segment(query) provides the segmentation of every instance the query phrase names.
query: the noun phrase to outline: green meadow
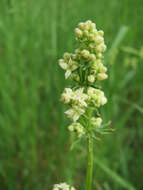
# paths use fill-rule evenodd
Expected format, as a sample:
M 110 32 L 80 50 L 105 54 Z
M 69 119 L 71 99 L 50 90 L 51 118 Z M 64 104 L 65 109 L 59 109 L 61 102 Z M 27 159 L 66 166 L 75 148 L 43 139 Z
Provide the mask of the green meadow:
M 111 125 L 114 130 L 112 133 L 102 136 L 101 140 L 96 142 L 95 152 L 93 190 L 143 190 L 143 0 L 49 0 L 0 0 L 0 190 L 51 190 L 54 183 L 66 182 L 75 186 L 77 190 L 84 190 L 86 167 L 86 148 L 84 144 L 80 145 L 77 143 L 71 151 L 71 147 L 74 138 L 67 129 L 69 123 L 64 113 L 65 107 L 60 100 L 61 94 L 63 90 L 68 84 L 64 77 L 64 73 L 58 64 L 58 59 L 61 58 L 65 51 L 71 52 L 75 49 L 74 29 L 79 22 L 90 20 L 96 23 L 97 28 L 104 30 L 107 49 L 105 56 L 105 62 L 108 68 L 108 80 L 102 83 L 108 102 L 101 110 L 105 123 L 111 121 Z

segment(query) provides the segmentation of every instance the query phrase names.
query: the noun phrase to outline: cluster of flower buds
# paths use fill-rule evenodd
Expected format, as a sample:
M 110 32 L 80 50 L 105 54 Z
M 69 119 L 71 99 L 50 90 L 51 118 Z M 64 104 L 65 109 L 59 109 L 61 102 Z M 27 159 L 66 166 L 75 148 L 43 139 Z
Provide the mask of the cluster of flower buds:
M 81 83 L 93 83 L 96 81 L 104 80 L 108 77 L 106 73 L 107 69 L 104 65 L 102 60 L 103 56 L 103 54 L 106 50 L 106 46 L 104 42 L 104 32 L 101 30 L 98 31 L 95 24 L 90 21 L 86 21 L 85 23 L 79 23 L 78 27 L 75 30 L 75 35 L 79 45 L 78 49 L 76 49 L 74 53 L 65 53 L 62 59 L 59 60 L 59 64 L 61 68 L 65 70 L 65 78 L 67 79 L 69 78 Z
M 103 54 L 106 50 L 106 46 L 104 42 L 104 32 L 96 29 L 96 25 L 91 21 L 87 21 L 83 23 L 79 23 L 78 27 L 75 29 L 75 33 L 76 39 L 78 43 L 78 48 L 72 53 L 64 53 L 63 58 L 59 60 L 59 64 L 61 68 L 65 70 L 65 78 L 68 79 L 68 78 L 75 82 L 74 88 L 65 88 L 61 98 L 63 102 L 69 106 L 69 109 L 64 113 L 74 122 L 68 127 L 71 132 L 75 132 L 79 138 L 87 133 L 83 122 L 81 125 L 81 120 L 87 116 L 90 109 L 96 112 L 97 108 L 106 104 L 107 100 L 105 96 L 103 91 L 94 87 L 94 83 L 108 78 L 107 73 L 106 75 L 107 69 L 103 62 Z M 101 127 L 102 120 L 99 115 L 94 113 L 90 119 L 91 125 L 95 128 Z
M 65 183 L 61 183 L 59 184 L 55 184 L 53 188 L 53 190 L 75 190 L 75 188 Z
M 99 128 L 101 126 L 102 122 L 102 121 L 101 117 L 95 117 L 97 118 L 93 117 L 91 119 L 91 123 L 94 128 Z
M 92 53 L 97 56 L 96 57 L 97 59 L 102 57 L 102 53 L 106 50 L 106 45 L 104 43 L 104 32 L 101 30 L 98 31 L 96 28 L 96 26 L 94 22 L 93 24 L 90 20 L 83 23 L 79 23 L 78 27 L 75 30 L 76 39 L 80 42 L 82 47 L 84 48 L 84 47 L 89 50 L 88 53 L 86 51 L 85 54 L 88 55 L 86 58 L 89 58 L 91 53 Z
M 98 107 L 102 106 L 107 103 L 107 99 L 104 94 L 104 92 L 98 89 L 92 88 L 94 87 L 89 87 L 87 92 L 89 101 L 91 104 L 92 102 L 94 106 Z
M 85 130 L 84 127 L 79 123 L 75 122 L 73 123 L 70 125 L 69 125 L 68 129 L 70 130 L 68 131 L 75 132 L 76 132 L 78 136 L 78 138 L 80 138 L 85 134 Z

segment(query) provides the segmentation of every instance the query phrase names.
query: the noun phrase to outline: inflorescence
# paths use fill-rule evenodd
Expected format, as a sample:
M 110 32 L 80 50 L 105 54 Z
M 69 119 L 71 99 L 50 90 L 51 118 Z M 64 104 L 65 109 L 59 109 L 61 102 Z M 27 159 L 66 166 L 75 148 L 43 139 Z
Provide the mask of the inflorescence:
M 89 110 L 92 110 L 92 114 L 91 121 L 92 128 L 96 128 L 101 126 L 102 120 L 97 114 L 97 108 L 104 105 L 107 101 L 103 91 L 95 87 L 95 82 L 107 79 L 108 75 L 106 74 L 107 70 L 103 63 L 103 54 L 106 50 L 106 46 L 104 42 L 104 31 L 96 29 L 96 25 L 91 21 L 87 21 L 83 23 L 79 23 L 78 27 L 75 30 L 76 41 L 78 42 L 78 47 L 74 53 L 64 53 L 63 58 L 59 60 L 59 64 L 61 68 L 65 70 L 65 78 L 72 80 L 75 84 L 74 88 L 65 88 L 61 98 L 64 104 L 69 105 L 69 109 L 64 113 L 74 122 L 67 128 L 72 132 L 76 132 L 79 138 L 88 133 L 90 131 L 84 125 L 83 118 L 88 116 Z

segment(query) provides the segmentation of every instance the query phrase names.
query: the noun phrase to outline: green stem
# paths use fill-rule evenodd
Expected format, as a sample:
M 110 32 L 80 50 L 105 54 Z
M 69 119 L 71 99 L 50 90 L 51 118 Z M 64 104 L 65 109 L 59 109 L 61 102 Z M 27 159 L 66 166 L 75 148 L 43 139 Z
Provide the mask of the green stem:
M 92 183 L 93 169 L 93 155 L 94 157 L 93 152 L 93 139 L 94 138 L 90 137 L 88 139 L 88 158 L 87 169 L 86 184 L 86 190 L 92 190 Z

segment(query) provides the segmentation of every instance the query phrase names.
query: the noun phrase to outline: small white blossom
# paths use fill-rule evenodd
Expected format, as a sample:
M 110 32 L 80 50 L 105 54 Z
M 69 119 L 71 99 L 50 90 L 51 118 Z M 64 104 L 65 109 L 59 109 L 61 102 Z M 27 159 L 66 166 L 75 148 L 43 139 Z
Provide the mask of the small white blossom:
M 77 89 L 74 93 L 73 98 L 73 102 L 74 100 L 75 104 L 80 106 L 81 107 L 86 107 L 87 105 L 86 101 L 88 97 L 85 93 L 83 93 L 84 88 L 81 88 Z
M 76 70 L 78 68 L 77 63 L 73 61 L 70 59 L 68 63 L 68 65 L 66 70 L 65 77 L 66 79 L 69 78 L 70 74 L 71 76 L 72 71 Z
M 62 59 L 60 59 L 59 62 L 60 67 L 64 70 L 67 70 L 68 66 L 68 64 Z
M 62 94 L 61 98 L 63 102 L 67 104 L 68 103 L 70 102 L 73 96 L 73 92 L 71 88 L 65 88 L 64 92 Z
M 70 58 L 72 57 L 69 58 L 70 55 L 67 53 L 64 55 L 64 59 L 60 59 L 59 62 L 60 67 L 64 70 L 66 70 L 65 75 L 66 80 L 68 77 L 69 79 L 69 77 L 73 71 L 77 69 L 78 67 L 77 62 L 74 61 Z
M 67 117 L 71 119 L 75 122 L 79 119 L 79 117 L 85 113 L 85 109 L 78 106 L 73 106 L 73 107 L 66 111 L 65 113 L 67 116 Z
M 53 190 L 75 190 L 75 188 L 65 183 L 61 183 L 59 184 L 55 184 Z

